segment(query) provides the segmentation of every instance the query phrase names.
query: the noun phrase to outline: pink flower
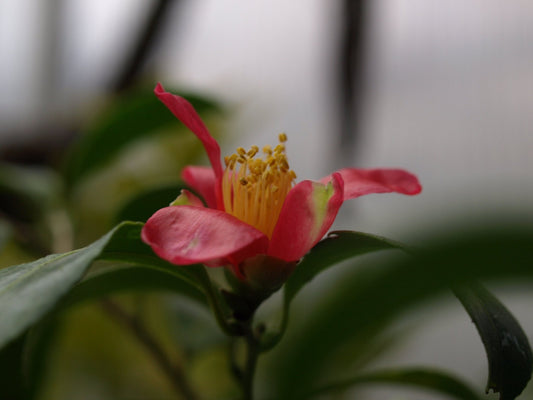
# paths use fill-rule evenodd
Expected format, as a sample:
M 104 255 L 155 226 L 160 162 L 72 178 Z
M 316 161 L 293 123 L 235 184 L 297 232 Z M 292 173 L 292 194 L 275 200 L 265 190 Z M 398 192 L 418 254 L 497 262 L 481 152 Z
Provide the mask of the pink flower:
M 372 193 L 395 192 L 410 195 L 418 194 L 422 188 L 414 174 L 399 169 L 364 169 L 344 168 L 318 181 L 305 180 L 295 184 L 296 175 L 289 167 L 285 153 L 286 134 L 279 135 L 280 143 L 273 149 L 268 146 L 262 149 L 263 158 L 256 157 L 260 150 L 256 145 L 249 150 L 238 148 L 236 153 L 224 159 L 225 169 L 222 165 L 219 145 L 210 134 L 191 104 L 181 97 L 166 92 L 159 83 L 155 89 L 155 93 L 174 115 L 200 139 L 204 146 L 212 167 L 188 166 L 183 170 L 182 177 L 187 184 L 204 198 L 207 207 L 192 193 L 185 190 L 171 206 L 158 210 L 146 223 L 142 231 L 142 238 L 159 257 L 178 265 L 201 263 L 211 266 L 230 265 L 240 279 L 249 273 L 257 277 L 270 274 L 265 268 L 285 269 L 289 271 L 325 234 L 332 225 L 340 207 L 345 200 Z

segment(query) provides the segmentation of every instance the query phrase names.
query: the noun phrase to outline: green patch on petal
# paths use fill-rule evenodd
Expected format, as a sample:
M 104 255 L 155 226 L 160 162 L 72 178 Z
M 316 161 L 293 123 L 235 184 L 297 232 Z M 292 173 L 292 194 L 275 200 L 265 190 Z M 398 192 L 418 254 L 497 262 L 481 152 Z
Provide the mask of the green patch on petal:
M 176 206 L 191 205 L 191 203 L 188 197 L 182 192 L 174 201 L 170 203 L 170 206 Z
M 174 201 L 170 203 L 170 206 L 183 206 L 187 205 L 191 206 L 204 207 L 204 205 L 202 201 L 192 193 L 186 189 L 182 189 L 180 194 Z
M 325 185 L 317 183 L 313 183 L 313 191 L 311 199 L 312 203 L 312 210 L 314 210 L 313 221 L 313 225 L 311 229 L 310 237 L 317 236 L 322 227 L 324 221 L 326 217 L 328 208 L 328 202 L 333 196 L 335 192 L 332 182 Z

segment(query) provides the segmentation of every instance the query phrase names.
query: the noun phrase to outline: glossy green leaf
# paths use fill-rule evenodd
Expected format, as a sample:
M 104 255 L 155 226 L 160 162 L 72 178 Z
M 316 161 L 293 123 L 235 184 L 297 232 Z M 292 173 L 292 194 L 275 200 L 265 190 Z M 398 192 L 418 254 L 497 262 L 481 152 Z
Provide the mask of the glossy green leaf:
M 66 295 L 83 276 L 93 262 L 98 259 L 123 262 L 141 266 L 147 266 L 174 276 L 194 288 L 190 290 L 202 291 L 205 286 L 205 271 L 200 268 L 177 268 L 160 259 L 152 253 L 150 248 L 143 243 L 140 238 L 141 223 L 124 222 L 103 237 L 85 248 L 67 253 L 51 255 L 30 263 L 13 266 L 0 270 L 0 313 L 2 320 L 0 327 L 0 347 L 19 335 L 36 322 L 52 309 L 62 297 Z
M 328 364 L 324 361 L 343 348 L 344 343 L 365 336 L 374 329 L 392 321 L 408 308 L 453 287 L 481 278 L 501 279 L 508 278 L 533 278 L 533 248 L 533 231 L 496 226 L 466 235 L 454 233 L 448 237 L 440 237 L 426 247 L 426 251 L 401 262 L 392 262 L 379 268 L 354 266 L 353 272 L 343 277 L 329 296 L 313 310 L 305 310 L 313 316 L 295 328 L 300 334 L 295 333 L 276 349 L 274 355 L 278 357 L 276 368 L 272 373 L 272 381 L 278 383 L 277 398 L 301 399 L 309 388 L 309 382 L 316 382 Z M 521 393 L 530 376 L 524 376 L 518 382 L 500 382 L 494 390 L 504 394 Z M 512 368 L 508 365 L 501 368 Z M 519 348 L 527 344 L 521 343 Z
M 329 233 L 328 237 L 319 242 L 305 257 L 299 264 L 284 286 L 284 301 L 282 315 L 281 326 L 264 335 L 262 343 L 263 350 L 268 350 L 278 343 L 285 331 L 287 327 L 289 317 L 290 305 L 293 299 L 300 290 L 317 275 L 340 262 L 354 257 L 373 252 L 382 250 L 399 249 L 406 249 L 401 244 L 385 238 L 374 235 L 359 232 L 347 231 L 337 231 Z
M 308 254 L 297 267 L 286 283 L 285 286 L 285 300 L 288 305 L 303 286 L 312 280 L 315 276 L 341 261 L 361 255 L 381 250 L 396 249 L 405 249 L 401 244 L 385 238 L 361 232 L 345 231 L 336 231 L 330 233 L 327 238 L 318 243 Z
M 65 173 L 68 185 L 72 185 L 91 173 L 102 167 L 116 156 L 125 147 L 138 139 L 160 134 L 165 131 L 180 126 L 179 122 L 155 96 L 151 87 L 150 89 L 129 93 L 118 98 L 112 103 L 100 117 L 96 118 L 94 123 L 85 131 L 72 152 L 65 167 Z M 219 109 L 214 102 L 205 98 L 193 95 L 185 94 L 184 96 L 193 104 L 198 112 L 204 115 L 208 112 Z M 184 128 L 183 133 L 189 134 Z
M 470 284 L 464 287 L 455 288 L 455 293 L 471 317 L 482 339 L 489 360 L 489 376 L 487 386 L 487 392 L 491 389 L 495 391 L 500 391 L 500 400 L 512 400 L 521 393 L 524 382 L 529 381 L 533 367 L 533 357 L 528 340 L 520 325 L 506 307 L 486 289 L 478 284 Z
M 75 286 L 69 294 L 64 299 L 62 303 L 62 307 L 69 307 L 76 304 L 127 291 L 157 290 L 177 292 L 201 304 L 207 305 L 206 298 L 203 292 L 196 285 L 192 285 L 183 275 L 173 273 L 166 270 L 161 270 L 150 267 L 128 266 L 118 266 L 120 267 L 107 268 L 86 278 L 82 282 Z
M 305 398 L 311 398 L 320 395 L 324 395 L 355 388 L 359 386 L 373 384 L 381 385 L 386 384 L 410 386 L 422 389 L 426 389 L 450 396 L 462 400 L 480 400 L 481 398 L 473 389 L 459 379 L 446 372 L 432 369 L 416 368 L 404 368 L 378 371 L 362 374 L 352 378 L 326 385 L 308 394 Z

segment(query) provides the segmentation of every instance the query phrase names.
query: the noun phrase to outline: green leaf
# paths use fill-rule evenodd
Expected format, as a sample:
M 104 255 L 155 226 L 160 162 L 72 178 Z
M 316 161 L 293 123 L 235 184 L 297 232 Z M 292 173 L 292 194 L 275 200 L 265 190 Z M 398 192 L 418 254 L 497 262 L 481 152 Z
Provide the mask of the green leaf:
M 128 93 L 116 99 L 107 109 L 83 134 L 70 156 L 64 170 L 68 184 L 71 186 L 86 176 L 104 166 L 116 156 L 125 147 L 138 139 L 158 135 L 175 127 L 179 127 L 180 123 L 155 96 L 152 89 Z M 207 112 L 218 110 L 218 106 L 212 101 L 205 98 L 189 94 L 183 94 L 194 106 L 201 115 Z
M 285 284 L 285 300 L 288 306 L 292 300 L 304 285 L 311 281 L 315 276 L 341 261 L 361 255 L 381 250 L 394 249 L 403 249 L 406 247 L 401 244 L 385 238 L 365 233 L 349 231 L 334 231 L 329 234 L 327 238 L 318 243 L 308 254 L 297 267 L 294 272 Z
M 108 235 L 106 235 L 103 239 L 83 250 L 64 254 L 51 255 L 33 262 L 10 267 L 0 270 L 0 315 L 2 315 L 2 323 L 0 327 L 0 347 L 17 336 L 38 320 L 55 305 L 55 304 L 81 277 L 104 246 Z
M 120 266 L 113 268 L 107 268 L 90 276 L 74 287 L 70 293 L 66 296 L 62 303 L 62 307 L 68 307 L 83 302 L 88 301 L 126 291 L 139 290 L 164 290 L 173 292 L 177 292 L 199 303 L 207 306 L 206 298 L 203 292 L 197 286 L 190 283 L 189 279 L 179 274 L 175 274 L 166 270 L 161 270 L 148 267 L 130 266 Z
M 203 291 L 205 286 L 205 271 L 200 268 L 177 268 L 158 258 L 140 239 L 141 223 L 125 222 L 114 229 L 100 239 L 85 248 L 67 253 L 51 255 L 33 262 L 10 267 L 0 270 L 0 313 L 2 320 L 0 327 L 0 348 L 23 332 L 52 309 L 62 297 L 66 295 L 83 276 L 93 262 L 98 259 L 125 262 L 131 264 L 147 266 L 181 279 L 197 291 Z M 181 290 L 182 286 L 175 288 Z
M 125 220 L 134 221 L 140 221 L 145 222 L 153 213 L 161 208 L 166 207 L 179 195 L 182 189 L 190 189 L 182 184 L 177 184 L 156 188 L 142 193 L 131 199 L 124 205 L 117 215 L 116 218 L 117 223 Z
M 330 233 L 327 237 L 314 246 L 311 250 L 298 265 L 293 273 L 284 285 L 284 301 L 283 305 L 281 326 L 275 332 L 267 332 L 262 339 L 262 347 L 263 351 L 268 350 L 278 343 L 281 339 L 286 329 L 288 324 L 290 305 L 297 293 L 309 282 L 317 275 L 342 261 L 361 255 L 381 250 L 394 249 L 406 249 L 401 244 L 385 238 L 374 235 L 359 232 L 347 231 L 336 231 Z
M 475 324 L 484 345 L 487 354 L 489 366 L 489 376 L 487 386 L 487 392 L 491 389 L 500 393 L 500 400 L 512 400 L 521 393 L 525 382 L 529 381 L 532 373 L 533 363 L 533 357 L 528 340 L 520 325 L 506 307 L 486 289 L 479 284 L 469 284 L 468 286 L 455 288 L 454 292 L 465 308 Z
M 501 226 L 496 226 L 466 233 L 458 229 L 449 236 L 439 237 L 427 245 L 424 252 L 401 262 L 391 262 L 378 268 L 354 267 L 353 272 L 342 277 L 333 291 L 313 310 L 306 310 L 312 317 L 295 327 L 296 331 L 274 351 L 274 355 L 278 357 L 275 370 L 270 371 L 272 381 L 279 385 L 276 394 L 277 398 L 301 399 L 304 391 L 309 391 L 309 382 L 316 382 L 331 365 L 327 363 L 333 354 L 342 350 L 344 344 L 362 337 L 392 321 L 408 308 L 440 293 L 447 289 L 482 278 L 496 279 L 500 282 L 503 278 L 533 278 L 533 245 L 533 231 Z M 525 376 L 518 382 L 512 383 L 512 387 L 501 386 L 493 389 L 508 396 L 522 392 L 530 376 Z M 501 368 L 511 368 L 509 364 Z M 505 385 L 510 382 L 498 382 Z
M 459 399 L 464 400 L 479 400 L 482 398 L 477 395 L 473 389 L 459 379 L 445 372 L 437 370 L 422 368 L 407 368 L 403 369 L 396 369 L 377 371 L 359 375 L 353 378 L 326 385 L 308 394 L 305 398 L 310 398 L 319 395 L 331 394 L 337 392 L 353 388 L 361 385 L 376 384 L 394 384 L 399 385 L 412 386 L 423 389 L 427 389 Z

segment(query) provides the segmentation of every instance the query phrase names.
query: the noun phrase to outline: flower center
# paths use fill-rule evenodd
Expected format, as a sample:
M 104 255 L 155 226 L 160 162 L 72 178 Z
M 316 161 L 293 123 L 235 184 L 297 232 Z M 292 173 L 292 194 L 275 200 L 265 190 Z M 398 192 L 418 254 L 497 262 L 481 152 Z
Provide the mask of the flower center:
M 269 145 L 262 148 L 263 158 L 255 158 L 260 149 L 254 145 L 247 151 L 241 147 L 237 148 L 236 153 L 224 158 L 226 166 L 222 180 L 222 188 L 224 207 L 226 212 L 245 222 L 261 231 L 270 238 L 278 219 L 284 201 L 296 177 L 294 171 L 290 170 L 285 152 L 286 135 L 283 133 L 279 135 L 279 143 L 273 150 Z

